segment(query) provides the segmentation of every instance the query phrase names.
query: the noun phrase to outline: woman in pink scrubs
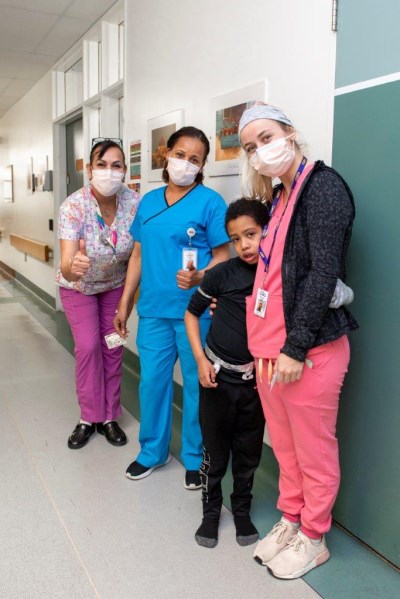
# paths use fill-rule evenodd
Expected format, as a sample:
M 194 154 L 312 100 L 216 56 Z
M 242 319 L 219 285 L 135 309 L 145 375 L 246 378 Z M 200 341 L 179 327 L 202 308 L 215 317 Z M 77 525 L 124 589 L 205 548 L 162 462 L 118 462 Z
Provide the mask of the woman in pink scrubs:
M 239 127 L 240 140 L 247 158 L 248 186 L 252 195 L 260 197 L 260 191 L 272 189 L 271 180 L 277 176 L 281 183 L 273 190 L 269 224 L 264 229 L 259 250 L 259 260 L 253 293 L 248 299 L 247 319 L 249 348 L 256 361 L 258 388 L 273 449 L 280 466 L 278 507 L 283 517 L 257 546 L 253 557 L 276 577 L 286 579 L 296 578 L 328 560 L 329 555 L 324 536 L 331 526 L 331 511 L 338 492 L 340 476 L 336 430 L 339 395 L 349 362 L 348 332 L 359 327 L 345 306 L 334 309 L 330 307 L 337 280 L 345 278 L 345 260 L 355 212 L 352 193 L 340 175 L 321 161 L 313 163 L 305 156 L 296 141 L 297 133 L 291 121 L 278 109 L 269 105 L 257 104 L 243 112 Z

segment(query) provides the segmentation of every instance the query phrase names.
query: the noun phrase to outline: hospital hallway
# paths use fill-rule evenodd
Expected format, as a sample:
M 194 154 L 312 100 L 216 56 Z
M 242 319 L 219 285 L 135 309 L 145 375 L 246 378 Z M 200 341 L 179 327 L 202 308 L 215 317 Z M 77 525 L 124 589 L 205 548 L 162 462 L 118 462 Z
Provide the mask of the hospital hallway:
M 241 547 L 236 543 L 232 514 L 226 506 L 223 510 L 218 545 L 213 549 L 198 547 L 193 536 L 201 521 L 201 492 L 185 490 L 183 485 L 184 469 L 179 460 L 179 407 L 174 407 L 174 429 L 171 444 L 172 461 L 143 480 L 131 481 L 124 476 L 126 468 L 138 453 L 138 411 L 137 392 L 138 376 L 134 355 L 125 351 L 122 394 L 124 409 L 120 423 L 130 441 L 123 447 L 112 447 L 100 434 L 94 434 L 87 445 L 79 451 L 70 451 L 66 441 L 79 419 L 75 388 L 71 337 L 63 313 L 55 311 L 17 281 L 4 274 L 0 278 L 0 570 L 0 599 L 152 599 L 254 599 L 315 599 L 393 599 L 399 596 L 400 580 L 398 571 L 349 534 L 335 525 L 327 538 L 331 559 L 302 578 L 288 582 L 275 579 L 251 558 L 255 546 Z M 256 475 L 252 515 L 262 537 L 279 518 L 275 505 L 277 493 L 277 468 L 270 449 L 265 446 L 262 464 Z M 228 476 L 224 486 L 225 503 L 228 507 L 230 480 Z

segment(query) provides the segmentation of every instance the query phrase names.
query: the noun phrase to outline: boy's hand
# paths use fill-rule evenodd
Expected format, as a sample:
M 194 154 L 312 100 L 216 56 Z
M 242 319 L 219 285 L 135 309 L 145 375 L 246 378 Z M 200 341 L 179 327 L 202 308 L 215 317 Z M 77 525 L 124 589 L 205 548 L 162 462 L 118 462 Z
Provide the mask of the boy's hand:
M 200 384 L 204 387 L 209 388 L 216 388 L 219 384 L 215 382 L 216 380 L 216 374 L 215 370 L 213 366 L 205 356 L 198 364 L 198 375 Z

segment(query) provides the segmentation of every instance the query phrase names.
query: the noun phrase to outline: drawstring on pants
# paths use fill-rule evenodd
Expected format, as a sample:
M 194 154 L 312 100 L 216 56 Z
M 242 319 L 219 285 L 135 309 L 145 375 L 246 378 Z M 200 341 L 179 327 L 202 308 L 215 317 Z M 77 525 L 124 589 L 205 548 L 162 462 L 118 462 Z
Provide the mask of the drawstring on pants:
M 273 370 L 274 364 L 276 360 L 270 359 L 267 360 L 267 381 L 268 385 L 271 385 L 271 382 L 273 374 Z M 264 382 L 262 381 L 263 369 L 263 361 L 264 359 L 260 357 L 258 360 L 258 373 L 260 382 Z
M 273 373 L 274 365 L 276 361 L 275 359 L 266 359 L 267 363 L 268 363 L 267 370 L 267 383 L 271 386 L 272 381 L 273 377 Z M 263 361 L 264 359 L 260 357 L 259 359 L 258 357 L 258 374 L 260 382 L 263 382 L 262 378 L 263 372 Z M 313 368 L 313 362 L 309 359 L 305 358 L 305 363 L 309 368 Z

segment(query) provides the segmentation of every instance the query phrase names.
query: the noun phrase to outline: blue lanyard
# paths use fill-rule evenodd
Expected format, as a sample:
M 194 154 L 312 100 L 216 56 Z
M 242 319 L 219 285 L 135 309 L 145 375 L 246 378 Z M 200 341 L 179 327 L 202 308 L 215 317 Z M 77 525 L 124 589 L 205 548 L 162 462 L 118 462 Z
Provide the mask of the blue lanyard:
M 304 155 L 298 168 L 295 176 L 292 183 L 290 192 L 288 200 L 284 209 L 281 217 L 276 227 L 275 227 L 273 239 L 268 257 L 261 248 L 261 242 L 267 235 L 269 227 L 269 223 L 264 226 L 259 246 L 259 254 L 264 263 L 265 267 L 265 272 L 268 272 L 273 250 L 275 244 L 277 233 L 286 211 L 291 195 L 293 191 L 296 186 L 297 182 L 303 171 L 307 163 L 307 159 Z M 280 189 L 277 193 L 273 201 L 269 214 L 269 220 L 274 213 L 278 203 L 281 195 L 282 189 Z

